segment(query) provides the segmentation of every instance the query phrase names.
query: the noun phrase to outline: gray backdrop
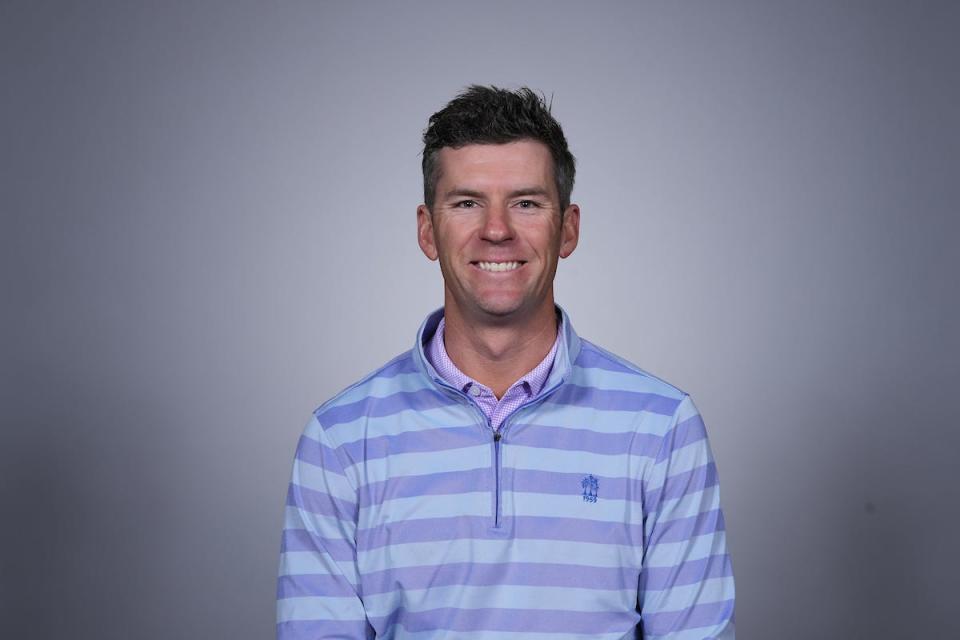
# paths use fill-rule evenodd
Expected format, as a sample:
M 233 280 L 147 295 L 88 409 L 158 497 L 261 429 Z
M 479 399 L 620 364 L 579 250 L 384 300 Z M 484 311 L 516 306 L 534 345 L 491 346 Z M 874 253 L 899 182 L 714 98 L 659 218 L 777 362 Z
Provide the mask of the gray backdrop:
M 960 386 L 958 264 L 960 16 L 957 3 L 570 3 L 544 2 L 234 3 L 3 3 L 0 9 L 2 160 L 2 432 L 0 438 L 0 636 L 6 638 L 264 638 L 273 635 L 275 578 L 285 489 L 296 439 L 315 405 L 409 346 L 423 316 L 442 302 L 439 271 L 415 246 L 415 207 L 421 200 L 418 139 L 429 115 L 467 83 L 528 84 L 550 96 L 580 164 L 574 196 L 583 210 L 580 248 L 558 271 L 558 296 L 580 333 L 689 391 L 706 417 L 721 474 L 738 594 L 738 626 L 741 638 L 956 637 L 958 490 L 954 394 Z

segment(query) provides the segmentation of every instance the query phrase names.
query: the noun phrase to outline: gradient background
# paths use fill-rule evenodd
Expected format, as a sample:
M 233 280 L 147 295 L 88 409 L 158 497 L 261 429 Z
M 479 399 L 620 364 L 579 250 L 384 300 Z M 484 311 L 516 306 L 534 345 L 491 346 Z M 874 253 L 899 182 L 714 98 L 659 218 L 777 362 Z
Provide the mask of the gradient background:
M 421 200 L 420 135 L 429 115 L 468 83 L 527 84 L 550 95 L 580 165 L 574 197 L 583 209 L 580 248 L 559 270 L 557 293 L 580 333 L 690 392 L 705 416 L 720 469 L 738 593 L 740 638 L 958 637 L 959 436 L 954 399 L 960 385 L 958 217 L 960 198 L 960 11 L 957 3 L 584 3 L 538 2 L 256 3 L 3 3 L 0 7 L 2 166 L 2 428 L 0 444 L 0 636 L 7 638 L 271 638 L 276 570 L 286 484 L 296 441 L 314 406 L 411 345 L 418 324 L 443 299 L 439 269 L 420 255 L 415 239 L 415 207 Z

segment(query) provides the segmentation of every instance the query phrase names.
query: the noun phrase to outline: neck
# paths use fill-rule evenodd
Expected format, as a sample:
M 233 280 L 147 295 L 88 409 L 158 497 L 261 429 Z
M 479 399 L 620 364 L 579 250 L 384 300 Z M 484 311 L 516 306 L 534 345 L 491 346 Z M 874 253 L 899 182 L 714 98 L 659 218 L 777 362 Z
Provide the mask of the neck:
M 469 321 L 453 307 L 447 306 L 445 312 L 444 346 L 452 362 L 466 375 L 488 387 L 500 398 L 512 384 L 539 364 L 548 353 L 556 340 L 558 328 L 555 307 L 551 301 L 533 316 L 523 322 L 509 323 L 480 323 Z

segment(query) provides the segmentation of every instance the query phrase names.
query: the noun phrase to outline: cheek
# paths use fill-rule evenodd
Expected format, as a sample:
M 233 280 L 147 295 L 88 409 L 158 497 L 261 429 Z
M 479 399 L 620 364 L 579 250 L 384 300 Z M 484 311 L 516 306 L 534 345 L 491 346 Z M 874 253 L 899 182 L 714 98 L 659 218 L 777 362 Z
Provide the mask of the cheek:
M 442 219 L 438 220 L 435 229 L 436 235 L 448 241 L 454 241 L 459 238 L 469 235 L 473 224 L 467 217 L 461 214 L 460 215 L 444 213 Z
M 548 228 L 539 228 L 536 233 L 529 236 L 532 244 L 544 253 L 555 253 L 559 250 L 562 240 L 562 235 L 559 226 L 551 224 Z

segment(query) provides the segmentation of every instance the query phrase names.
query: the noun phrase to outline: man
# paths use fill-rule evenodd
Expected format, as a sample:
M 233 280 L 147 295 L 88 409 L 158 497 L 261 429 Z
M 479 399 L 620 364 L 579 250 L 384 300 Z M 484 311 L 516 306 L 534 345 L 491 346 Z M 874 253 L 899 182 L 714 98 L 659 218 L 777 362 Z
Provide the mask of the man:
M 578 638 L 733 638 L 733 578 L 726 549 L 716 472 L 702 422 L 688 395 L 577 336 L 567 316 L 553 301 L 553 281 L 559 258 L 567 258 L 578 245 L 580 209 L 570 202 L 575 165 L 561 128 L 536 93 L 473 86 L 432 116 L 423 143 L 424 204 L 417 208 L 418 240 L 424 255 L 439 262 L 444 282 L 444 307 L 428 316 L 409 350 L 318 408 L 299 442 L 288 496 L 278 590 L 278 637 L 282 639 L 357 638 L 573 639 Z

